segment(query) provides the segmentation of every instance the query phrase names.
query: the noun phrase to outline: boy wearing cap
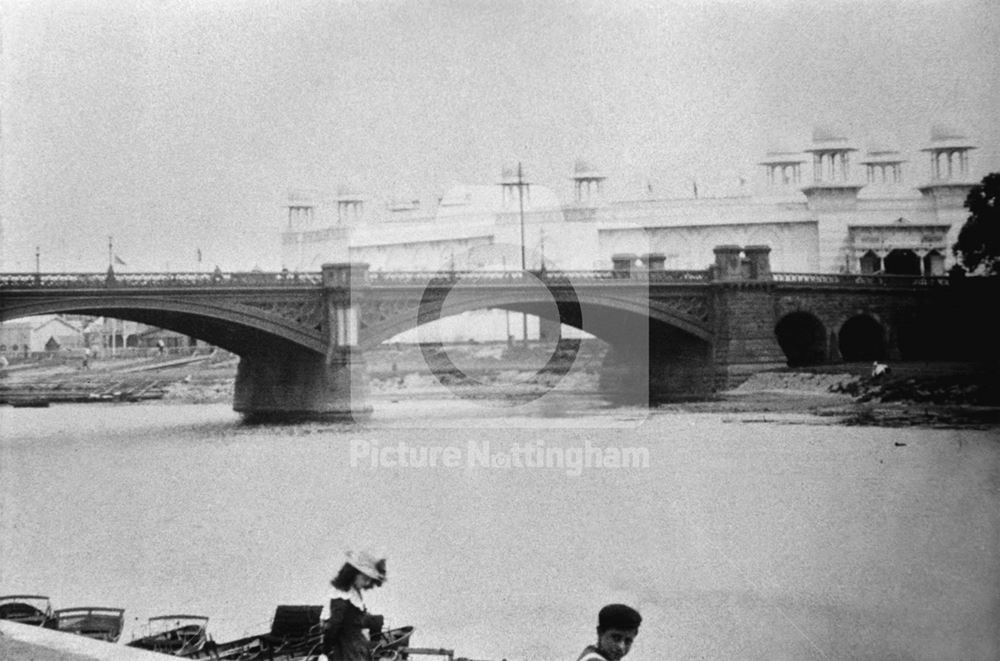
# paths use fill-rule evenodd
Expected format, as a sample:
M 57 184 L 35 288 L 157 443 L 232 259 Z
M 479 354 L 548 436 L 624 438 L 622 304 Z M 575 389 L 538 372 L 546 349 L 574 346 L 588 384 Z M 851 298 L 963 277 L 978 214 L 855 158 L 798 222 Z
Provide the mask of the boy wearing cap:
M 623 604 L 609 604 L 601 609 L 599 613 L 597 631 L 597 644 L 588 646 L 582 652 L 577 661 L 618 661 L 628 654 L 642 620 L 641 616 L 635 609 Z
M 368 614 L 361 592 L 381 585 L 386 579 L 386 561 L 366 552 L 347 552 L 345 562 L 331 583 L 332 587 L 324 605 L 320 617 L 323 628 L 322 653 L 320 660 L 339 661 L 370 661 L 371 655 L 369 639 L 380 632 L 384 621 L 382 616 Z M 368 630 L 369 636 L 365 635 L 364 630 Z

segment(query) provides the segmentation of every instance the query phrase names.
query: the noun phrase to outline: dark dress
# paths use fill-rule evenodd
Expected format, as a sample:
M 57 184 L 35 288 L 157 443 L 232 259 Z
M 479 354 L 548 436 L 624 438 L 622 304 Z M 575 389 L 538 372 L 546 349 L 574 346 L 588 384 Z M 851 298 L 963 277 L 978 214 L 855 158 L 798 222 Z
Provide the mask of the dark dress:
M 325 623 L 323 639 L 323 653 L 332 661 L 371 661 L 369 638 L 363 631 L 370 628 L 381 628 L 381 617 L 370 615 L 345 598 L 332 598 L 330 602 L 330 617 Z

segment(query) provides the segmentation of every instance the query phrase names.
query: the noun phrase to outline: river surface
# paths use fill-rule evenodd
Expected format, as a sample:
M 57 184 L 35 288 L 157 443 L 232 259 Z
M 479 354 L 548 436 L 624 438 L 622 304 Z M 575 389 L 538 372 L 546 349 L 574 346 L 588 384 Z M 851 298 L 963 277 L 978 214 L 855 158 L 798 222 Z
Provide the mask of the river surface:
M 620 601 L 635 605 L 646 618 L 629 659 L 858 659 L 995 660 L 1000 658 L 1000 447 L 996 430 L 843 427 L 800 416 L 663 412 L 601 407 L 586 400 L 570 407 L 505 407 L 467 401 L 379 402 L 372 421 L 355 425 L 246 426 L 227 405 L 91 404 L 0 411 L 0 593 L 47 593 L 56 607 L 100 605 L 126 608 L 126 641 L 148 616 L 183 612 L 207 615 L 216 641 L 267 630 L 276 604 L 320 604 L 345 550 L 365 545 L 388 555 L 389 582 L 366 595 L 368 605 L 392 626 L 413 625 L 415 646 L 453 648 L 458 655 L 481 659 L 573 659 L 595 636 L 596 612 L 605 602 Z

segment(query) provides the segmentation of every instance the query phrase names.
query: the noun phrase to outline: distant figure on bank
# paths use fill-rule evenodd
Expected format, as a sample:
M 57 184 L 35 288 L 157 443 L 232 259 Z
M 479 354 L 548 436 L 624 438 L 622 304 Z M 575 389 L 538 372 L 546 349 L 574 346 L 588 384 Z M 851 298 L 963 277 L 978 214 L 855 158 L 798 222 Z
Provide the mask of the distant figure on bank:
M 878 377 L 889 373 L 890 369 L 886 363 L 875 361 L 873 364 L 871 375 L 873 377 Z
M 81 369 L 89 369 L 89 361 L 91 353 L 90 348 L 85 348 L 83 353 Z
M 380 634 L 385 619 L 380 615 L 372 615 L 368 613 L 363 600 L 362 592 L 381 585 L 386 579 L 386 560 L 377 558 L 367 551 L 347 552 L 345 562 L 331 582 L 332 587 L 324 603 L 320 617 L 323 633 L 321 661 L 371 661 L 371 647 L 368 641 Z M 367 637 L 363 630 L 369 631 Z
M 624 604 L 609 604 L 599 611 L 597 631 L 597 643 L 586 647 L 576 661 L 618 661 L 627 655 L 636 636 L 642 620 L 641 615 L 634 609 Z
M 156 344 L 159 354 L 162 355 L 165 353 L 165 345 L 163 340 L 159 339 Z

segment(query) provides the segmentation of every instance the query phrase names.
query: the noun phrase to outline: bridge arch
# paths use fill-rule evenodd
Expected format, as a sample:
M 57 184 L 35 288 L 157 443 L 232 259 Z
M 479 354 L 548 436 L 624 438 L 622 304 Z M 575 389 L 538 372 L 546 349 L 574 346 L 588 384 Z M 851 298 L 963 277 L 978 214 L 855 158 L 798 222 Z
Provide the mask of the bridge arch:
M 879 360 L 884 360 L 887 356 L 887 330 L 883 324 L 872 315 L 864 313 L 855 315 L 847 319 L 841 326 L 838 335 L 838 348 L 843 360 L 847 362 Z
M 363 327 L 360 342 L 362 349 L 370 349 L 403 332 L 439 319 L 477 310 L 500 309 L 530 314 L 550 320 L 556 320 L 589 333 L 611 344 L 623 344 L 640 332 L 645 337 L 652 321 L 652 327 L 659 325 L 674 329 L 707 344 L 712 342 L 713 334 L 706 322 L 692 315 L 671 308 L 669 304 L 657 301 L 641 302 L 629 297 L 597 296 L 577 293 L 562 295 L 556 290 L 554 295 L 542 287 L 533 288 L 519 292 L 493 292 L 455 287 L 447 296 L 447 305 L 443 307 L 440 299 L 422 309 L 417 303 L 404 307 L 382 320 L 370 323 Z
M 792 367 L 823 363 L 828 353 L 827 338 L 827 331 L 823 323 L 813 313 L 802 311 L 794 311 L 781 318 L 775 326 L 775 333 L 778 343 L 786 358 L 788 365 Z
M 8 306 L 0 311 L 0 321 L 41 315 L 65 313 L 115 317 L 171 330 L 199 339 L 239 355 L 264 352 L 277 340 L 280 344 L 293 345 L 321 355 L 325 354 L 326 346 L 318 329 L 312 332 L 292 321 L 249 306 L 235 305 L 223 305 L 210 301 L 184 300 L 125 295 L 112 298 L 104 296 L 83 296 L 71 299 L 49 299 Z

